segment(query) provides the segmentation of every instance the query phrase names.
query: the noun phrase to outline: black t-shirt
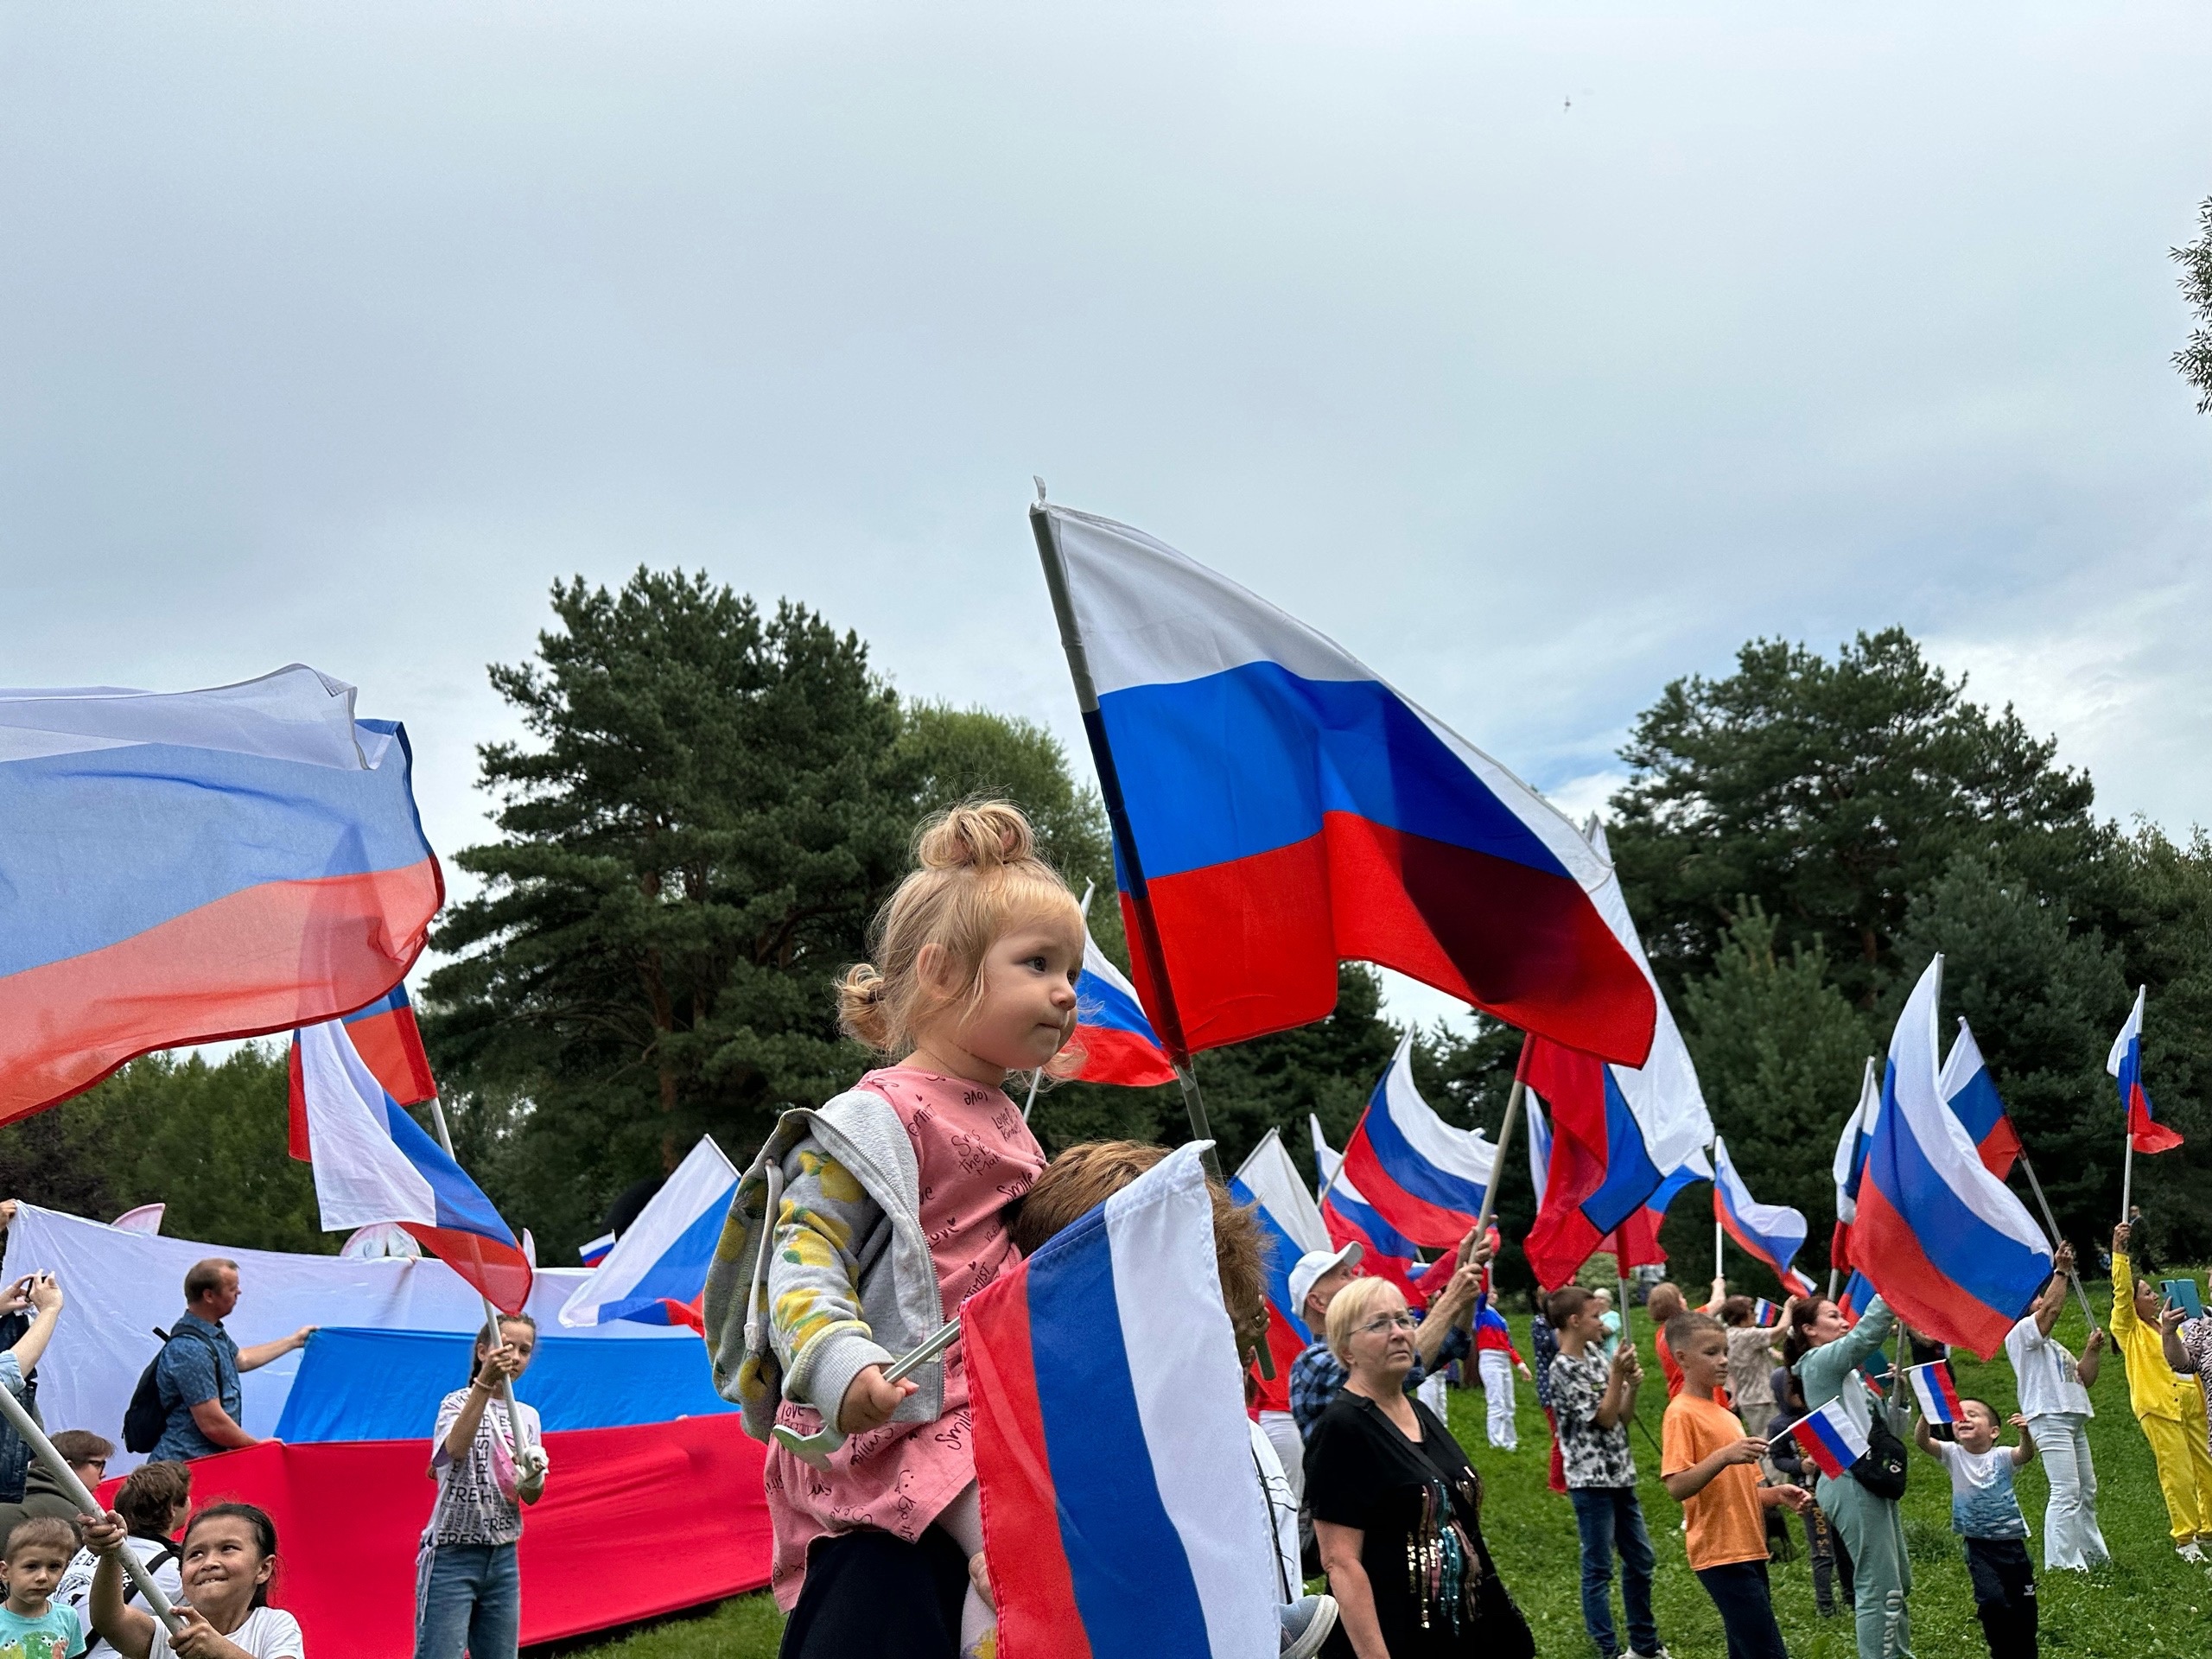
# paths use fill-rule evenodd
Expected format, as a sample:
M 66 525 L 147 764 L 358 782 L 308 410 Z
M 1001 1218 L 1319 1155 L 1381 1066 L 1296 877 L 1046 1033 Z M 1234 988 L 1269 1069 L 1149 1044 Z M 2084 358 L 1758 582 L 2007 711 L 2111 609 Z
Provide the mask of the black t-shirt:
M 1346 1389 L 1316 1422 L 1305 1452 L 1306 1499 L 1313 1518 L 1362 1531 L 1362 1559 L 1390 1659 L 1511 1659 L 1533 1649 L 1528 1628 L 1497 1580 L 1479 1527 L 1483 1483 L 1440 1418 L 1418 1401 L 1411 1402 L 1422 1438 L 1413 1442 L 1370 1400 Z M 1340 1624 L 1322 1651 L 1326 1659 L 1353 1659 L 1350 1638 Z

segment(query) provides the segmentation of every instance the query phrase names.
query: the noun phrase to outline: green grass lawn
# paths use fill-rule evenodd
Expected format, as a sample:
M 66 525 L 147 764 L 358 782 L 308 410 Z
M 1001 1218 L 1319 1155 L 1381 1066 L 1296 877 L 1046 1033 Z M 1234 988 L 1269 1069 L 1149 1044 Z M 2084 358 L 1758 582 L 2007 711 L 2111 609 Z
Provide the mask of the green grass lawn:
M 2039 1579 L 2043 1648 L 2050 1654 L 2108 1659 L 2204 1653 L 2212 1646 L 2212 1576 L 2173 1554 L 2149 1449 L 2128 1409 L 2126 1380 L 2111 1357 L 2092 1395 L 2099 1414 L 2091 1428 L 2103 1530 L 2115 1559 L 2094 1574 L 2055 1573 Z M 1519 1452 L 1509 1454 L 1487 1448 L 1479 1390 L 1453 1392 L 1451 1425 L 1486 1479 L 1485 1529 L 1499 1572 L 1531 1620 L 1539 1652 L 1578 1659 L 1594 1654 L 1580 1623 L 1577 1538 L 1568 1502 L 1546 1487 L 1547 1431 L 1530 1387 L 1518 1389 Z M 1986 1652 L 1958 1541 L 1948 1530 L 1948 1483 L 1940 1465 L 1915 1453 L 1904 1510 L 1915 1580 L 1910 1603 L 1918 1659 L 1969 1659 Z M 1684 1560 L 1679 1510 L 1660 1485 L 1653 1443 L 1634 1435 L 1645 1513 L 1659 1557 L 1655 1599 L 1662 1637 L 1681 1659 L 1725 1654 L 1719 1620 Z M 782 1621 L 766 1594 L 735 1599 L 699 1616 L 665 1621 L 596 1646 L 567 1649 L 614 1659 L 772 1659 Z M 1816 1616 L 1801 1535 L 1799 1558 L 1773 1569 L 1778 1616 L 1797 1659 L 1851 1659 L 1855 1643 L 1848 1614 L 1825 1621 Z M 2015 1408 L 2012 1372 L 2001 1354 L 1986 1366 L 1963 1354 L 1955 1362 L 1961 1392 L 1988 1399 L 2005 1415 Z M 2017 1487 L 2035 1536 L 2029 1548 L 2039 1564 L 2045 1484 L 2039 1461 L 2020 1471 Z M 1665 1403 L 1655 1363 L 1638 1413 L 1656 1440 Z M 2078 1306 L 2069 1306 L 2059 1334 L 2078 1353 L 2085 1332 Z M 1525 1355 L 1527 1317 L 1512 1319 Z M 2102 1311 L 2109 1298 L 2093 1284 L 2091 1300 Z M 1649 1328 L 1637 1328 L 1648 1357 Z

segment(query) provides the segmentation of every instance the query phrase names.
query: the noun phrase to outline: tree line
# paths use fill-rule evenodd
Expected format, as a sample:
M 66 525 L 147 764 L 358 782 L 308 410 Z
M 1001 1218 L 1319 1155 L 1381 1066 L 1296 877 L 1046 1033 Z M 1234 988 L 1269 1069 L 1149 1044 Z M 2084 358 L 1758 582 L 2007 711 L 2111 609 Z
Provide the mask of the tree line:
M 554 1263 L 642 1195 L 704 1133 L 741 1163 L 787 1103 L 819 1103 L 868 1063 L 835 1028 L 832 976 L 864 953 L 867 923 L 904 870 L 915 824 L 939 805 L 978 794 L 1009 797 L 1031 812 L 1046 851 L 1077 889 L 1094 883 L 1093 932 L 1126 963 L 1103 810 L 1048 731 L 1016 717 L 902 697 L 871 664 L 864 641 L 791 601 L 769 609 L 702 575 L 640 569 L 619 589 L 560 582 L 534 660 L 489 671 L 528 738 L 480 748 L 480 783 L 495 802 L 495 838 L 452 855 L 478 890 L 444 914 L 418 1004 L 463 1162 Z M 1746 643 L 1728 673 L 1672 682 L 1634 723 L 1608 834 L 1626 893 L 1732 1154 L 1758 1197 L 1802 1209 L 1813 1225 L 1807 1266 L 1825 1268 L 1833 1146 L 1904 997 L 1933 952 L 1946 955 L 1944 1014 L 1968 1018 L 2067 1234 L 2088 1244 L 2116 1217 L 2122 1116 L 2102 1062 L 2139 982 L 2152 988 L 2145 1066 L 2162 1116 L 2191 1137 L 2181 1151 L 2138 1161 L 2135 1189 L 2157 1247 L 2177 1261 L 2212 1253 L 2212 843 L 2098 817 L 2091 783 L 2012 715 L 1977 703 L 1900 628 L 1859 635 L 1830 656 L 1776 640 Z M 67 1105 L 0 1132 L 0 1181 L 22 1195 L 95 1215 L 167 1198 L 172 1230 L 259 1248 L 324 1249 L 306 1169 L 284 1160 L 283 1050 L 269 1044 L 222 1062 L 149 1057 Z M 1347 964 L 1336 1012 L 1318 1024 L 1198 1057 L 1198 1071 L 1224 1154 L 1233 1165 L 1272 1127 L 1306 1167 L 1310 1112 L 1340 1146 L 1398 1041 L 1371 971 Z M 1473 1018 L 1418 1033 L 1416 1077 L 1444 1116 L 1497 1133 L 1520 1040 L 1509 1028 Z M 1100 1135 L 1172 1140 L 1184 1122 L 1179 1092 L 1064 1084 L 1040 1097 L 1034 1121 L 1049 1149 Z M 1711 1216 L 1700 1186 L 1677 1200 L 1664 1240 L 1689 1279 L 1706 1274 Z M 1534 1211 L 1520 1148 L 1502 1174 L 1501 1219 L 1516 1238 Z

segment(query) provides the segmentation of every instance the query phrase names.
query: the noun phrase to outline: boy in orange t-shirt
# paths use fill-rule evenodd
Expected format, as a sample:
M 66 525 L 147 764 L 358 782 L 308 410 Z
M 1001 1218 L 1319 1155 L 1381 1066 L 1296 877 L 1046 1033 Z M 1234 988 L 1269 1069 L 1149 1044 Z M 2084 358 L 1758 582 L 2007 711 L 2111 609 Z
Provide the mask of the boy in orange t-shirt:
M 1757 1466 L 1768 1442 L 1745 1434 L 1741 1421 L 1714 1397 L 1726 1385 L 1727 1345 L 1725 1326 L 1707 1314 L 1684 1312 L 1671 1319 L 1664 1330 L 1667 1342 L 1682 1369 L 1685 1386 L 1667 1407 L 1662 1428 L 1662 1478 L 1670 1495 L 1685 1506 L 1688 1562 L 1716 1605 L 1726 1632 L 1729 1659 L 1788 1659 L 1770 1600 L 1764 1508 L 1781 1503 L 1802 1511 L 1812 1496 L 1796 1485 L 1761 1487 Z

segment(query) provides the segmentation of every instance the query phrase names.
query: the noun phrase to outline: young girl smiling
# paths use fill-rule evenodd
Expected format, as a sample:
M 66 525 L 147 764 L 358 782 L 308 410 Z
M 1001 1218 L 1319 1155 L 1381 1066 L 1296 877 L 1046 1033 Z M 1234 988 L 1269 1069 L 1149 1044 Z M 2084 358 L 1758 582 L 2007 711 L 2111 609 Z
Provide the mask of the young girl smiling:
M 227 1503 L 211 1506 L 194 1516 L 184 1535 L 181 1562 L 185 1629 L 172 1639 L 167 1626 L 144 1610 L 124 1605 L 125 1578 L 117 1558 L 128 1534 L 122 1516 L 111 1511 L 99 1520 L 82 1520 L 86 1545 L 102 1557 L 92 1584 L 90 1605 L 94 1630 L 129 1659 L 304 1659 L 300 1627 L 290 1614 L 268 1606 L 269 1587 L 277 1565 L 276 1531 L 267 1513 L 251 1504 Z
M 791 1618 L 781 1649 L 786 1659 L 901 1659 L 988 1651 L 995 1636 L 982 1557 L 964 1363 L 959 1348 L 913 1378 L 888 1382 L 883 1373 L 1016 1259 L 1001 1213 L 1031 1185 L 1046 1160 L 1003 1085 L 1010 1071 L 1045 1068 L 1072 1034 L 1084 935 L 1079 906 L 1058 875 L 1037 856 L 1030 824 L 1012 805 L 995 803 L 955 807 L 926 823 L 917 841 L 917 863 L 877 920 L 873 956 L 840 983 L 841 1024 L 851 1037 L 898 1063 L 870 1072 L 817 1110 L 790 1110 L 741 1180 L 706 1289 L 705 1314 L 719 1387 L 743 1407 L 747 1431 L 765 1440 L 775 1422 L 808 1434 L 830 1422 L 848 1438 L 822 1469 L 772 1444 L 765 1478 L 774 1539 L 771 1586 Z

